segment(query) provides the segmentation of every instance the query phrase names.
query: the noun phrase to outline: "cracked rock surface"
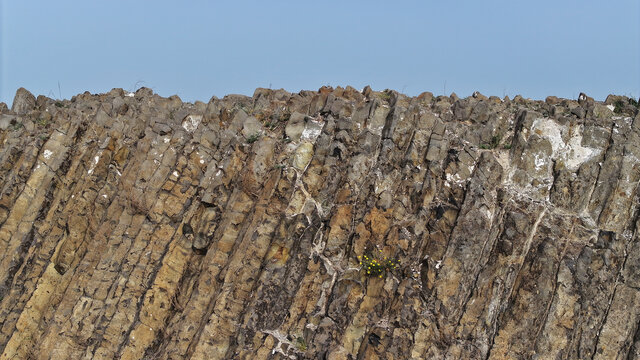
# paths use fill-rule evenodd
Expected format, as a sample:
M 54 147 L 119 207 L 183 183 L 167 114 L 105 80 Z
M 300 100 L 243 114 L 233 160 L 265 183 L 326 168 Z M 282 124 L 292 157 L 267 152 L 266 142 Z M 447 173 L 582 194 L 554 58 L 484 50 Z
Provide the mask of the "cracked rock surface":
M 293 94 L 282 90 L 257 89 L 252 97 L 233 95 L 190 104 L 175 96 L 163 98 L 144 88 L 130 94 L 120 89 L 97 95 L 86 93 L 57 101 L 19 89 L 11 109 L 0 103 L 0 359 L 640 359 L 640 245 L 639 224 L 640 126 L 639 109 L 624 97 L 611 96 L 603 103 L 582 95 L 578 101 L 550 97 L 543 101 L 489 97 L 405 96 L 394 92 L 325 87 Z M 398 265 L 372 277 L 360 263 L 365 256 L 369 259 L 398 261 Z

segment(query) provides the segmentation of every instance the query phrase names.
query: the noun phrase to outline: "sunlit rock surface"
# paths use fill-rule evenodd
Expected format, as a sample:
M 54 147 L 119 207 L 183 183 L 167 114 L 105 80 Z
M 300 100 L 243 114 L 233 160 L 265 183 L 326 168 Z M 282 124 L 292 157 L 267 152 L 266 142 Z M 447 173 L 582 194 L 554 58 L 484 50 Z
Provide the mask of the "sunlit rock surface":
M 177 96 L 163 98 L 144 88 L 130 94 L 118 88 L 101 95 L 84 94 L 58 101 L 19 90 L 12 108 L 0 107 L 0 359 L 583 359 L 640 359 L 640 236 L 637 231 L 640 170 L 640 118 L 637 107 L 625 97 L 610 96 L 604 104 L 583 96 L 577 101 L 549 97 L 545 102 L 474 95 L 463 99 L 425 94 L 412 98 L 393 92 L 322 87 L 318 92 L 257 89 L 253 97 L 234 95 L 195 104 L 183 103 Z M 363 256 L 400 262 L 397 267 L 372 276 L 359 263 Z

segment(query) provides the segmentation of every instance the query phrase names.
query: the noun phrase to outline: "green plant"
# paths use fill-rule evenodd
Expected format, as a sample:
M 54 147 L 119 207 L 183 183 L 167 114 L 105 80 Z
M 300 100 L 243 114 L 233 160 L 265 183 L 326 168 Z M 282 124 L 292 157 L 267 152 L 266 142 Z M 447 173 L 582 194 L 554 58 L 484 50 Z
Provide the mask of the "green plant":
M 37 124 L 42 127 L 46 127 L 48 124 L 48 120 L 44 118 L 40 118 L 40 116 L 36 121 Z
M 366 272 L 367 275 L 382 278 L 384 274 L 398 268 L 399 261 L 385 257 L 380 260 L 373 256 L 364 255 L 362 256 L 358 256 L 359 263 L 362 271 Z
M 307 350 L 307 346 L 306 342 L 303 337 L 299 336 L 296 339 L 296 344 L 295 342 L 296 347 L 299 351 L 304 352 Z
M 505 144 L 503 147 L 503 149 L 507 150 L 511 149 L 512 145 L 510 144 Z
M 391 99 L 391 92 L 389 91 L 385 91 L 381 93 L 380 96 L 383 100 L 388 101 Z
M 275 122 L 267 121 L 265 124 L 266 127 L 271 130 L 275 129 L 277 126 L 277 122 L 273 121 Z
M 495 149 L 499 144 L 502 138 L 502 136 L 501 135 L 497 135 L 492 137 L 490 142 L 488 143 L 486 143 L 480 144 L 480 148 L 483 149 Z
M 626 103 L 621 99 L 616 100 L 613 105 L 614 105 L 614 113 L 619 114 L 625 113 L 625 109 L 628 112 L 632 110 L 627 107 L 627 104 L 632 106 L 633 107 L 640 109 L 640 104 L 637 99 L 636 101 L 634 98 L 629 97 Z
M 502 136 L 501 135 L 497 135 L 492 137 L 491 142 L 490 144 L 492 148 L 496 148 L 499 144 L 501 140 Z
M 55 106 L 61 108 L 59 107 L 63 107 L 63 103 L 59 101 L 56 101 L 55 104 Z
M 250 135 L 246 140 L 247 143 L 250 144 L 256 141 L 260 138 L 260 133 L 257 133 Z

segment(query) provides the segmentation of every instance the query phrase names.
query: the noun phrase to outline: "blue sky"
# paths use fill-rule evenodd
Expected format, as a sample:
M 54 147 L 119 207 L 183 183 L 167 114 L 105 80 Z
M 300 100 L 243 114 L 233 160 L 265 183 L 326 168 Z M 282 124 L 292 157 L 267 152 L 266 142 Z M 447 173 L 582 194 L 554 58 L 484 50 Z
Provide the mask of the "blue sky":
M 234 93 L 251 95 L 256 87 L 284 88 L 290 91 L 315 90 L 324 85 L 362 87 L 369 85 L 376 90 L 391 88 L 414 96 L 424 91 L 469 96 L 475 89 L 487 95 L 520 95 L 540 100 L 549 95 L 574 98 L 582 91 L 601 101 L 610 93 L 640 96 L 640 0 L 526 1 L 245 1 L 222 2 L 206 1 L 19 1 L 1 0 L 0 100 L 10 105 L 17 88 L 22 86 L 34 93 L 57 98 L 68 98 L 83 91 L 104 92 L 116 87 L 132 90 L 145 85 L 164 97 L 177 94 L 185 101 L 207 100 L 211 97 Z

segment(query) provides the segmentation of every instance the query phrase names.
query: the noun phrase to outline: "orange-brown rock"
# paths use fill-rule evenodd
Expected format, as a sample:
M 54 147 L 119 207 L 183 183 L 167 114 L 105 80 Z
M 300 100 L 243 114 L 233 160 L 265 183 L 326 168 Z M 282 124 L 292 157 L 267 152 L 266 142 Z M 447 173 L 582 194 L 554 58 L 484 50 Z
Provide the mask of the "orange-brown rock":
M 165 99 L 144 88 L 132 94 L 117 88 L 106 94 L 84 94 L 60 102 L 19 89 L 12 107 L 0 106 L 0 359 L 640 359 L 640 237 L 639 232 L 640 116 L 633 102 L 613 95 L 605 104 L 586 97 L 579 101 L 550 97 L 544 102 L 517 97 L 512 101 L 476 94 L 465 99 L 424 93 L 414 99 L 394 92 L 323 87 L 318 92 L 257 89 L 253 97 L 233 95 L 203 103 L 183 103 L 176 95 Z

